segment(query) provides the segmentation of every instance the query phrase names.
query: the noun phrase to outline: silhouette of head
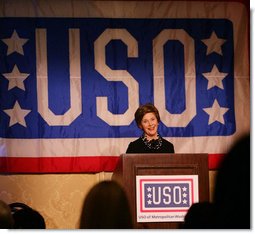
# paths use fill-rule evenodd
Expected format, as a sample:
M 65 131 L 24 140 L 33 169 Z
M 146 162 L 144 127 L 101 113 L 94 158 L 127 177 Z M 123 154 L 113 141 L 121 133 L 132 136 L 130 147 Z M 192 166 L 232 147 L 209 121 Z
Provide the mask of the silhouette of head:
M 27 205 L 22 203 L 20 203 L 16 202 L 18 203 L 13 203 L 9 205 L 11 209 L 14 220 L 14 228 L 17 229 L 45 229 L 46 227 L 44 219 L 42 215 L 37 211 L 33 209 Z
M 241 138 L 237 141 L 223 160 L 218 172 L 216 179 L 214 198 L 215 205 L 217 206 L 219 210 L 218 215 L 220 228 L 250 228 L 250 135 Z
M 128 229 L 132 228 L 132 220 L 128 200 L 124 191 L 120 185 L 114 181 L 102 181 L 93 187 L 85 198 L 81 214 L 80 225 L 80 229 Z
M 197 203 L 194 203 L 189 209 L 186 215 L 185 216 L 184 224 L 183 224 L 182 228 L 189 229 L 208 229 L 215 228 L 215 221 L 214 221 L 216 213 L 215 212 L 215 208 L 213 204 L 209 202 L 201 202 Z

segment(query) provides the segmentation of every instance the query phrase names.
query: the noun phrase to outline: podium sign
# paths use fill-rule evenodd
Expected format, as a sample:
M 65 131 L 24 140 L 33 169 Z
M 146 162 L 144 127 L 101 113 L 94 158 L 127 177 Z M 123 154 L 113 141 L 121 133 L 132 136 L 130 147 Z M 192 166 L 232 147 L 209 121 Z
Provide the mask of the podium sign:
M 126 191 L 131 208 L 133 222 L 135 228 L 150 229 L 158 229 L 167 228 L 176 229 L 183 223 L 184 215 L 190 206 L 199 199 L 199 202 L 209 201 L 209 185 L 208 158 L 208 154 L 122 154 L 114 171 L 112 179 L 120 183 Z M 187 192 L 182 191 L 182 189 L 187 190 Z M 148 199 L 148 196 L 152 198 L 152 200 Z M 151 192 L 147 189 L 151 188 Z M 184 199 L 186 195 L 187 199 Z
M 183 222 L 186 214 L 190 206 L 194 203 L 199 201 L 198 196 L 198 175 L 150 175 L 148 176 L 136 176 L 136 196 L 137 218 L 137 222 Z

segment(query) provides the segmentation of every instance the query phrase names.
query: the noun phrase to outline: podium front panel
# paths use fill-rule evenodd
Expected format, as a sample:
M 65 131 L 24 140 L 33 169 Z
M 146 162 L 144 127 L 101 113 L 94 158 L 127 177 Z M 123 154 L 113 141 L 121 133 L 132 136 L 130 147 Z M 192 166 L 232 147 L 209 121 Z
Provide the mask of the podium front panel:
M 136 176 L 147 175 L 194 175 L 198 175 L 199 201 L 209 201 L 209 185 L 208 162 L 208 154 L 124 154 L 120 156 L 119 162 L 113 174 L 113 179 L 117 181 L 123 186 L 127 193 L 131 208 L 135 228 L 149 228 L 153 229 L 164 228 L 178 228 L 182 222 L 158 222 L 138 223 L 136 219 Z

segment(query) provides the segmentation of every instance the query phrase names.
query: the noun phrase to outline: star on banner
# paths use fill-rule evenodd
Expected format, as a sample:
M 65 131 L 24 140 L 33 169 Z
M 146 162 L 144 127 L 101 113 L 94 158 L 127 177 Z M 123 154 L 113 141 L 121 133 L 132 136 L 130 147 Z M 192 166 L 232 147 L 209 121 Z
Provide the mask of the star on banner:
M 206 55 L 207 55 L 211 53 L 215 52 L 221 55 L 223 55 L 222 52 L 221 46 L 227 41 L 224 39 L 218 38 L 214 31 L 213 31 L 210 37 L 210 38 L 202 40 L 202 41 L 207 47 L 207 51 Z
M 17 100 L 15 103 L 15 104 L 12 109 L 7 109 L 3 110 L 6 114 L 10 116 L 10 120 L 9 127 L 17 123 L 25 127 L 26 127 L 25 117 L 32 111 L 30 110 L 22 109 L 19 104 Z
M 220 106 L 217 100 L 215 99 L 213 104 L 212 107 L 208 108 L 203 108 L 204 111 L 209 115 L 209 119 L 208 124 L 209 125 L 217 121 L 221 123 L 221 124 L 225 124 L 225 122 L 223 116 L 229 109 L 230 108 L 225 108 Z
M 7 55 L 9 55 L 15 52 L 20 53 L 18 54 L 24 55 L 23 46 L 28 40 L 29 39 L 21 38 L 19 37 L 18 33 L 14 29 L 12 36 L 9 38 L 2 39 L 3 42 L 8 46 Z
M 209 89 L 214 87 L 215 86 L 219 87 L 220 89 L 224 89 L 222 81 L 228 74 L 229 73 L 225 73 L 219 72 L 219 71 L 216 65 L 214 65 L 211 71 L 211 72 L 206 73 L 202 73 L 202 75 L 208 80 L 208 84 L 207 89 L 208 91 Z
M 187 190 L 187 187 L 183 187 L 182 190 L 184 192 L 188 191 Z
M 15 65 L 11 73 L 5 73 L 1 74 L 7 79 L 8 79 L 9 83 L 8 90 L 12 89 L 13 88 L 17 87 L 25 91 L 24 80 L 30 75 L 27 73 L 20 73 L 20 72 L 17 66 Z
M 183 201 L 183 204 L 187 204 L 187 200 L 185 198 Z

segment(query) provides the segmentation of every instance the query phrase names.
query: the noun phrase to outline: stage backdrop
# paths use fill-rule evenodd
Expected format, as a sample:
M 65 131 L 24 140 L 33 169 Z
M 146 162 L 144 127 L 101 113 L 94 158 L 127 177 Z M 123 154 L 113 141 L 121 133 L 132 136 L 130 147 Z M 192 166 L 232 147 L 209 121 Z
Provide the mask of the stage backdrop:
M 128 144 L 140 136 L 141 132 L 137 127 L 134 120 L 134 113 L 140 104 L 154 103 L 161 115 L 160 134 L 174 144 L 176 153 L 209 153 L 209 169 L 216 168 L 220 160 L 239 136 L 250 130 L 250 89 L 249 66 L 249 24 L 248 9 L 240 2 L 145 1 L 23 1 L 13 0 L 0 4 L 0 173 L 33 173 L 88 172 L 113 171 L 120 154 L 125 153 Z

